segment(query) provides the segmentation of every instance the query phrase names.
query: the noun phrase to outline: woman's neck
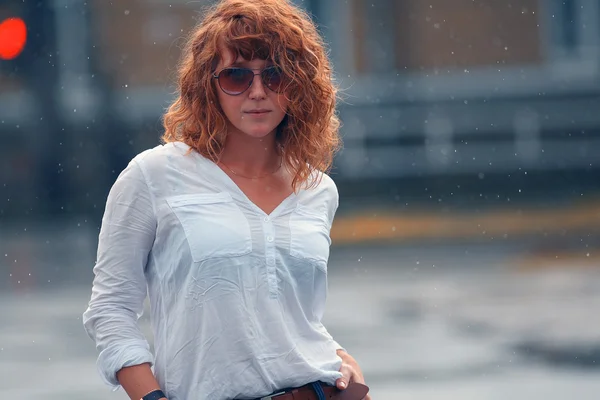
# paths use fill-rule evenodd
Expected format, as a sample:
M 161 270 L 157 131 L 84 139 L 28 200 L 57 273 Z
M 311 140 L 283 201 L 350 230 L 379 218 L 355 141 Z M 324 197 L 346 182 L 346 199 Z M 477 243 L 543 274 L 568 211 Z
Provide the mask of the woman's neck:
M 275 132 L 261 138 L 255 138 L 239 132 L 233 132 L 227 135 L 226 142 L 220 157 L 219 162 L 229 168 L 234 169 L 239 173 L 250 176 L 262 175 L 274 171 L 281 163 L 281 156 L 275 136 Z

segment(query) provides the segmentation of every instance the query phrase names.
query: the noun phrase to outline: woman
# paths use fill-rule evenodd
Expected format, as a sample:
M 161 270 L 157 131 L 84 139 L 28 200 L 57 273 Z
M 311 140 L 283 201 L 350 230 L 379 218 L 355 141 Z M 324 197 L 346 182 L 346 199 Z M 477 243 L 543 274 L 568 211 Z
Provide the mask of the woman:
M 98 366 L 105 381 L 116 388 L 121 385 L 132 399 L 211 400 L 268 398 L 277 399 L 370 399 L 359 365 L 329 334 L 322 323 L 327 287 L 326 273 L 330 241 L 329 232 L 339 200 L 334 182 L 323 172 L 328 170 L 337 147 L 339 122 L 335 114 L 336 92 L 322 42 L 308 16 L 284 0 L 225 0 L 212 7 L 188 40 L 179 71 L 179 95 L 164 117 L 164 144 L 137 155 L 120 175 L 109 193 L 101 229 L 92 295 L 83 324 L 99 350 Z M 137 324 L 147 292 L 150 299 L 155 356 Z

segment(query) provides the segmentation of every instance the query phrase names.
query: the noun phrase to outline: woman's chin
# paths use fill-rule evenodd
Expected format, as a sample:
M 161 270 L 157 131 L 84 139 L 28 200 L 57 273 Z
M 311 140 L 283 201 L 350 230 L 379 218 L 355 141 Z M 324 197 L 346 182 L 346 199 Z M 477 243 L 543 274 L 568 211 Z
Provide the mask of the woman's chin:
M 250 129 L 244 130 L 241 132 L 245 135 L 250 137 L 259 139 L 267 137 L 274 133 L 275 129 L 270 129 L 266 128 L 264 129 Z

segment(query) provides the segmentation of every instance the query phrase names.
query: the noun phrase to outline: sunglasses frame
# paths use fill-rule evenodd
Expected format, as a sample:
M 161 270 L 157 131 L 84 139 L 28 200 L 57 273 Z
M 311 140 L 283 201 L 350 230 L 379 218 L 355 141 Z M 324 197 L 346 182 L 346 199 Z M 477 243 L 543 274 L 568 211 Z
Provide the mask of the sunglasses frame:
M 244 93 L 252 86 L 255 76 L 261 76 L 261 79 L 263 79 L 263 85 L 270 90 L 275 93 L 281 94 L 285 91 L 283 90 L 279 92 L 273 89 L 267 84 L 265 84 L 264 80 L 261 75 L 266 71 L 270 69 L 279 69 L 277 66 L 273 65 L 260 69 L 255 69 L 240 67 L 227 67 L 222 69 L 217 73 L 213 73 L 212 77 L 218 81 L 218 85 L 221 90 L 226 94 L 232 96 L 238 96 Z M 222 86 L 219 78 L 220 74 L 227 70 L 243 70 L 252 72 L 252 77 L 249 82 L 247 87 L 242 91 L 238 93 L 232 93 L 225 90 Z M 257 73 L 254 71 L 261 71 Z

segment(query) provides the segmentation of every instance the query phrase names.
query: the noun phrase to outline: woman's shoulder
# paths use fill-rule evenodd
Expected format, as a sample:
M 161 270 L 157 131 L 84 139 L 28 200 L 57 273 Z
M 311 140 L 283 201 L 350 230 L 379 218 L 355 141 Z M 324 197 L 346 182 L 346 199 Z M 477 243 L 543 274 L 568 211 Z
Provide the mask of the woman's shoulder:
M 308 203 L 312 204 L 317 209 L 322 210 L 326 213 L 331 224 L 333 221 L 334 216 L 339 205 L 339 195 L 336 183 L 335 182 L 330 175 L 322 171 L 316 170 L 312 172 L 310 179 L 314 180 L 311 189 L 308 190 L 309 193 L 306 199 Z
M 144 170 L 155 172 L 166 170 L 184 168 L 188 165 L 193 165 L 198 163 L 202 156 L 185 143 L 181 142 L 168 142 L 170 143 L 161 144 L 143 151 L 134 156 L 132 160 L 138 164 Z
M 325 191 L 333 195 L 337 196 L 338 192 L 336 183 L 330 175 L 325 172 L 319 170 L 313 169 L 313 170 L 307 182 L 309 187 L 313 187 L 317 191 Z
M 317 207 L 324 207 L 329 210 L 328 213 L 332 215 L 334 210 L 339 206 L 339 195 L 337 185 L 330 175 L 322 171 L 317 170 L 313 170 L 310 175 L 308 180 L 304 184 L 302 191 L 301 189 L 300 197 L 303 202 L 314 204 Z
M 331 176 L 325 173 L 322 173 L 323 177 L 322 182 L 324 185 L 329 197 L 332 199 L 332 203 L 336 208 L 339 201 L 339 194 L 337 186 L 335 182 L 331 177 Z
M 156 145 L 155 147 L 146 149 L 140 152 L 133 157 L 133 160 L 139 163 L 146 163 L 161 162 L 167 159 L 171 159 L 178 156 L 185 155 L 191 149 L 187 144 L 180 142 L 170 142 L 168 143 Z

